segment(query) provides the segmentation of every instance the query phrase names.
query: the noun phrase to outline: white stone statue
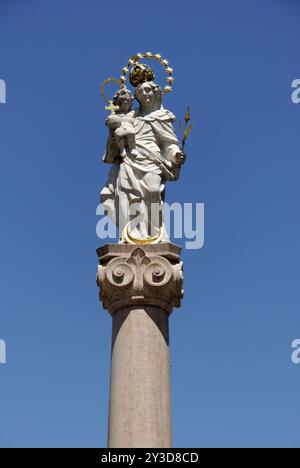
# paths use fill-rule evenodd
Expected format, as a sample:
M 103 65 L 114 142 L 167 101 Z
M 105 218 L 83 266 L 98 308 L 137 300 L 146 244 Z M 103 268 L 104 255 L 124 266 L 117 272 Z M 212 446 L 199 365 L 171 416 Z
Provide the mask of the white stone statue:
M 166 181 L 173 181 L 178 179 L 181 166 L 184 162 L 185 158 L 183 147 L 179 142 L 173 128 L 175 117 L 170 111 L 163 108 L 162 101 L 162 91 L 159 85 L 154 82 L 154 75 L 150 67 L 138 63 L 139 59 L 143 57 L 150 58 L 149 53 L 135 55 L 127 64 L 133 66 L 130 73 L 130 82 L 136 89 L 135 98 L 140 106 L 136 109 L 131 110 L 133 99 L 131 92 L 124 86 L 125 76 L 129 68 L 124 67 L 121 87 L 116 93 L 109 109 L 114 112 L 106 119 L 106 124 L 109 130 L 109 134 L 105 152 L 103 158 L 104 162 L 112 164 L 107 183 L 100 195 L 100 200 L 108 215 L 117 224 L 120 234 L 120 242 L 126 242 L 139 244 L 154 243 L 168 240 L 168 236 L 164 227 L 161 212 L 164 197 Z M 173 81 L 172 70 L 164 62 L 159 54 L 151 55 L 167 67 L 168 84 L 163 91 L 171 91 L 169 84 Z

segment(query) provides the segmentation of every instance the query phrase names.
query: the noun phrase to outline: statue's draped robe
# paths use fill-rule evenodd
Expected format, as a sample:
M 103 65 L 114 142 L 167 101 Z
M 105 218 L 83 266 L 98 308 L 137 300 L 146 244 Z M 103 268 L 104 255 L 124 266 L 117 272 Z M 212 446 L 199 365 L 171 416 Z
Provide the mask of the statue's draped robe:
M 123 159 L 120 158 L 120 151 L 113 138 L 113 133 L 109 135 L 105 153 L 103 158 L 105 162 L 113 164 L 107 183 L 100 195 L 100 200 L 103 206 L 107 211 L 110 218 L 120 227 L 120 219 L 128 223 L 128 207 L 134 203 L 141 204 L 141 210 L 151 202 L 161 204 L 166 180 L 176 180 L 179 167 L 176 163 L 175 158 L 176 154 L 181 151 L 180 145 L 174 131 L 172 123 L 176 117 L 169 111 L 162 108 L 144 116 L 140 115 L 140 110 L 138 109 L 130 113 L 134 118 L 136 148 Z M 150 185 L 149 179 L 145 180 L 145 175 L 151 172 L 158 175 L 161 179 L 160 189 L 155 191 Z

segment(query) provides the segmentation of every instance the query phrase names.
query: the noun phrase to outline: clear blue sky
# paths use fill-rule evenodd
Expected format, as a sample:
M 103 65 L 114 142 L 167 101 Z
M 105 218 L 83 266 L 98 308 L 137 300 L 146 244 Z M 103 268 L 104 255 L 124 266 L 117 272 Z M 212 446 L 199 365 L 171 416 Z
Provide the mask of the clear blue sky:
M 99 98 L 99 85 L 107 76 L 116 76 L 131 54 L 140 51 L 160 51 L 175 68 L 175 92 L 167 96 L 164 104 L 180 118 L 191 103 L 194 128 L 186 148 L 188 158 L 179 183 L 168 185 L 168 201 L 205 202 L 206 212 L 205 246 L 199 251 L 185 251 L 185 296 L 181 310 L 175 310 L 170 320 L 174 441 L 176 447 L 219 447 L 276 446 L 300 447 L 299 419 L 300 366 L 291 364 L 291 340 L 300 338 L 299 237 L 300 105 L 291 104 L 291 82 L 300 76 L 300 3 L 296 0 L 214 0 L 130 2 L 85 0 L 0 0 L 0 77 L 7 82 L 7 104 L 0 106 L 1 200 L 1 254 L 0 337 L 7 342 L 7 365 L 0 365 L 0 445 L 4 447 L 106 446 L 111 320 L 98 301 L 95 279 L 97 263 L 95 250 L 102 242 L 95 236 L 97 196 L 106 179 L 108 168 L 100 162 L 106 138 L 104 102 Z

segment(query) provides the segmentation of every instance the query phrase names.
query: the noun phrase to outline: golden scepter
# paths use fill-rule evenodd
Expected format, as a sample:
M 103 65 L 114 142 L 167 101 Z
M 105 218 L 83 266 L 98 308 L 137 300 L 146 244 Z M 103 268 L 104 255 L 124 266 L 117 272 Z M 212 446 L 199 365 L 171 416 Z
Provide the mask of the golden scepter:
M 184 125 L 184 129 L 182 132 L 182 126 L 180 121 L 179 124 L 180 136 L 182 137 L 182 141 L 181 146 L 182 151 L 184 151 L 184 147 L 187 139 L 190 133 L 193 126 L 192 124 L 189 124 L 190 120 L 190 107 L 188 107 L 184 118 L 185 123 Z

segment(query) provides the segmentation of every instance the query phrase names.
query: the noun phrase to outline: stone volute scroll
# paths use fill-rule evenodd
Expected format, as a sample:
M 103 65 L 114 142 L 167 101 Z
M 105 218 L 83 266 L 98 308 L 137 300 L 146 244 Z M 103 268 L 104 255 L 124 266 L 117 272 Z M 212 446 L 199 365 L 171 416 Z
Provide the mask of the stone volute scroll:
M 151 246 L 151 250 L 148 246 L 139 247 L 130 245 L 123 246 L 123 250 L 118 256 L 114 256 L 107 264 L 107 256 L 104 249 L 98 249 L 99 263 L 97 281 L 100 288 L 100 298 L 104 307 L 112 314 L 121 307 L 136 305 L 150 305 L 159 307 L 169 314 L 174 307 L 180 307 L 180 303 L 183 296 L 182 281 L 183 281 L 182 264 L 179 259 L 180 249 L 174 250 L 171 257 L 167 248 L 163 244 Z M 109 251 L 109 245 L 105 247 Z

